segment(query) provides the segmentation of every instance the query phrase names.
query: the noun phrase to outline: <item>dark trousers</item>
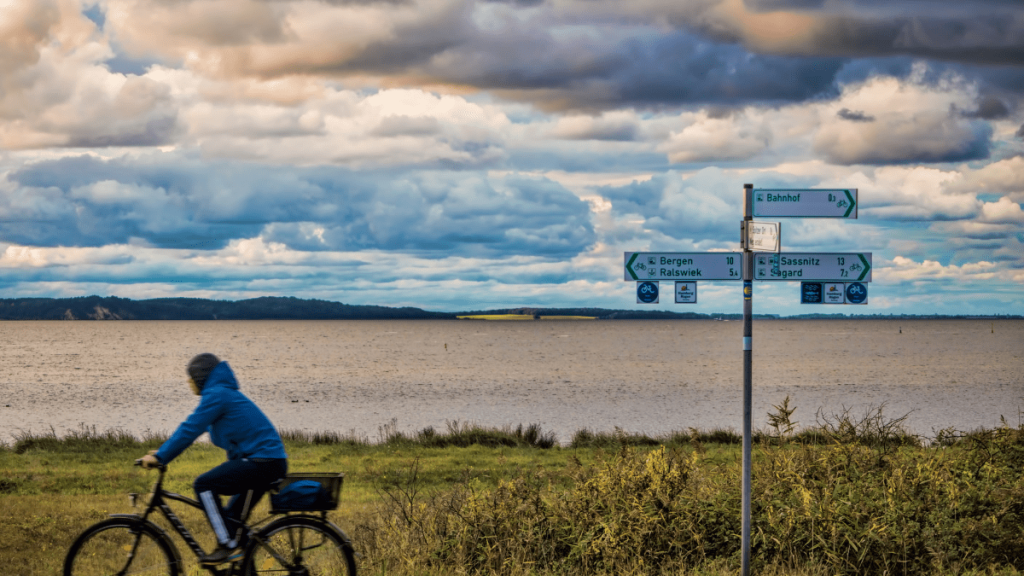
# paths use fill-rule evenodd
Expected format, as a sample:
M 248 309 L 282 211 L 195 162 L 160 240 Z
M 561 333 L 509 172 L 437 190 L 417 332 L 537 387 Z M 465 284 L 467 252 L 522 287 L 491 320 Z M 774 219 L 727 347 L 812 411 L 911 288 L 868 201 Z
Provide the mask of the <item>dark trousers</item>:
M 285 477 L 287 470 L 287 459 L 242 459 L 228 461 L 197 477 L 194 483 L 195 492 L 205 512 L 219 544 L 226 545 L 232 542 L 237 544 L 242 524 L 252 509 L 274 482 Z M 231 496 L 226 510 L 222 507 L 221 498 L 222 494 Z

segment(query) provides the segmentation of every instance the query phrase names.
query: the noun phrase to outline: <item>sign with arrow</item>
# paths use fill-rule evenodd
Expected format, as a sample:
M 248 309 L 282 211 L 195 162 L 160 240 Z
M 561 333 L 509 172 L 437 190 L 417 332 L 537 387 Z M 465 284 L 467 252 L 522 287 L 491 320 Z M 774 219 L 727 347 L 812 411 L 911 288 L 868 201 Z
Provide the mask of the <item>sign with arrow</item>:
M 841 282 L 871 282 L 871 253 L 781 253 L 756 254 L 754 264 L 754 278 L 758 280 Z
M 753 189 L 753 217 L 809 217 L 857 219 L 858 189 Z
M 647 281 L 664 280 L 740 280 L 742 273 L 742 253 L 722 252 L 687 253 L 658 253 L 624 252 L 625 280 Z

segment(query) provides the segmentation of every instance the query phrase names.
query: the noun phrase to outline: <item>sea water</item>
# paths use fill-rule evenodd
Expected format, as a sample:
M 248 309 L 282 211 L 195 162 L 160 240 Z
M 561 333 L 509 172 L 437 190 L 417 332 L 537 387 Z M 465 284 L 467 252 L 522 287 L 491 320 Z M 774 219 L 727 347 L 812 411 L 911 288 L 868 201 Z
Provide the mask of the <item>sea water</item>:
M 0 440 L 8 441 L 19 433 L 63 433 L 83 426 L 141 432 L 171 432 L 199 402 L 186 385 L 185 364 L 195 353 L 212 352 L 231 364 L 243 389 L 281 429 L 351 433 L 375 442 L 382 426 L 394 422 L 400 432 L 414 432 L 429 426 L 441 431 L 452 421 L 494 426 L 538 424 L 565 444 L 576 430 L 644 432 L 653 435 L 691 428 L 742 428 L 742 323 L 738 321 L 567 321 L 393 321 L 147 321 L 3 322 L 0 340 Z M 1024 322 L 1016 320 L 756 320 L 753 341 L 753 426 L 765 427 L 768 413 L 788 395 L 801 427 L 846 410 L 857 417 L 883 406 L 886 417 L 903 417 L 910 431 L 928 436 L 947 426 L 962 430 L 999 426 L 1001 416 L 1016 427 L 1024 401 Z

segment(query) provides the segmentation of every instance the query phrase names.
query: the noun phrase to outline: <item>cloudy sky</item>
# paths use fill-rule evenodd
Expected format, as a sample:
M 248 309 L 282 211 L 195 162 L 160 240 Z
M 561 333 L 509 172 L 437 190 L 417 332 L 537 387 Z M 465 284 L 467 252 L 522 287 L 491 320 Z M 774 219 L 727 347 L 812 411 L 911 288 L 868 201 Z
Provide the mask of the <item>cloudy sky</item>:
M 762 188 L 857 187 L 860 198 L 859 220 L 783 219 L 784 251 L 873 252 L 874 272 L 869 306 L 815 307 L 798 305 L 798 282 L 756 283 L 755 312 L 787 314 L 818 312 L 871 313 L 1024 314 L 1024 2 L 1016 0 L 0 0 L 0 284 L 3 297 L 117 296 L 137 299 L 173 296 L 237 299 L 273 295 L 443 310 L 530 306 L 588 306 L 706 312 L 741 312 L 740 287 L 735 283 L 701 283 L 698 305 L 636 305 L 634 284 L 623 280 L 623 251 L 737 251 L 743 183 Z

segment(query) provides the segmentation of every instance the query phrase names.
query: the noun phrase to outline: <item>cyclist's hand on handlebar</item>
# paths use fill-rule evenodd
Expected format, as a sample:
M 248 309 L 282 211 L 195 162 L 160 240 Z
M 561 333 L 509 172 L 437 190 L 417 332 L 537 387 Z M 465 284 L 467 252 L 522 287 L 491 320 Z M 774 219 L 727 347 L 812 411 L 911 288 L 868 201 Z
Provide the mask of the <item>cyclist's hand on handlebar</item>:
M 155 451 L 153 451 L 136 461 L 144 468 L 156 468 L 161 465 L 160 461 L 154 456 Z

